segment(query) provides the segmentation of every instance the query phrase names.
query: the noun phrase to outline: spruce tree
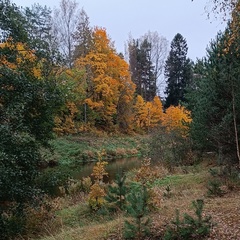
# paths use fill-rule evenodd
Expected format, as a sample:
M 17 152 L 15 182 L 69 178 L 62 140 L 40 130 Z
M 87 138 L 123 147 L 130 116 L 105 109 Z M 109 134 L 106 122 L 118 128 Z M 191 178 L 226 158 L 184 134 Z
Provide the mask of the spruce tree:
M 90 51 L 93 46 L 93 37 L 92 35 L 93 31 L 90 25 L 89 18 L 87 14 L 83 8 L 80 12 L 79 20 L 77 25 L 76 30 L 73 35 L 76 42 L 75 48 L 74 51 L 74 60 L 75 60 L 80 57 L 85 57 Z
M 138 38 L 137 40 L 132 40 L 129 44 L 128 49 L 129 47 L 129 55 L 130 69 L 132 76 L 132 80 L 136 85 L 136 93 L 144 98 L 145 101 L 152 101 L 155 96 L 156 96 L 157 88 L 157 78 L 155 73 L 154 72 L 154 67 L 151 60 L 151 45 L 147 39 L 146 37 L 145 39 L 141 40 L 141 42 Z
M 188 49 L 186 39 L 184 39 L 182 35 L 180 33 L 176 34 L 171 43 L 171 49 L 165 65 L 165 70 L 164 74 L 166 79 L 167 85 L 166 89 L 165 94 L 167 94 L 165 108 L 167 108 L 171 105 L 176 106 L 178 105 L 180 101 L 185 101 L 185 89 L 191 78 L 191 62 L 189 58 L 187 58 L 187 53 Z

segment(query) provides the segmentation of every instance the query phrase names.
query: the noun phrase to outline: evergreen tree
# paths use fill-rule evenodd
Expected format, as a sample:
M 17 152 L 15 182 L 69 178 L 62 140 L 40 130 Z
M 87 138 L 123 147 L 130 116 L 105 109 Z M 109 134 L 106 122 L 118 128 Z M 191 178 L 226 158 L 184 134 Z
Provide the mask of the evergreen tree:
M 12 38 L 17 42 L 24 42 L 28 41 L 29 37 L 27 32 L 25 28 L 26 24 L 26 20 L 24 16 L 22 14 L 20 10 L 16 5 L 11 3 L 10 0 L 0 0 L 0 13 L 1 11 L 0 18 L 0 40 L 1 42 L 5 42 L 8 38 Z
M 215 41 L 212 41 L 208 50 L 207 51 L 208 55 L 202 62 L 199 69 L 199 73 L 196 79 L 196 87 L 190 94 L 188 99 L 192 107 L 192 126 L 191 130 L 195 145 L 204 149 L 207 147 L 219 153 L 219 161 L 225 160 L 225 162 L 231 164 L 237 160 L 238 156 L 238 144 L 239 140 L 238 133 L 240 127 L 239 123 L 240 119 L 239 109 L 240 103 L 240 88 L 239 75 L 240 63 L 238 54 L 239 38 L 238 36 L 230 45 L 229 43 L 232 39 L 228 33 L 232 30 L 228 28 L 224 33 L 219 33 Z
M 165 76 L 167 84 L 165 94 L 167 94 L 165 106 L 167 109 L 170 105 L 177 106 L 180 101 L 185 101 L 185 89 L 191 78 L 191 62 L 189 58 L 187 58 L 187 53 L 188 49 L 186 39 L 184 39 L 182 35 L 177 33 L 171 43 L 171 49 L 165 65 Z
M 105 198 L 107 202 L 111 203 L 109 204 L 114 204 L 113 208 L 115 209 L 118 208 L 121 210 L 123 210 L 125 206 L 126 202 L 126 197 L 128 189 L 125 182 L 126 178 L 126 175 L 121 174 L 117 174 L 116 176 L 116 180 L 114 181 L 114 185 L 109 185 L 107 195 Z
M 76 44 L 74 52 L 74 59 L 76 59 L 80 57 L 85 57 L 90 51 L 93 46 L 93 35 L 92 37 L 93 32 L 92 28 L 90 26 L 89 18 L 87 14 L 83 8 L 80 12 L 80 15 L 76 29 L 76 30 L 73 35 L 75 40 Z
M 157 80 L 156 75 L 154 72 L 154 67 L 151 60 L 151 45 L 148 41 L 146 37 L 142 40 L 132 40 L 129 44 L 129 57 L 130 69 L 132 76 L 132 80 L 136 85 L 136 94 L 141 95 L 144 99 L 146 101 L 152 101 L 155 96 L 156 96 L 157 88 Z
M 144 39 L 140 46 L 138 58 L 139 69 L 141 73 L 141 91 L 142 95 L 146 102 L 147 101 L 152 101 L 153 99 L 156 95 L 157 86 L 156 85 L 156 80 L 157 80 L 154 74 L 154 68 L 151 61 L 150 57 L 151 45 L 148 41 L 147 39 Z
M 127 239 L 141 239 L 149 234 L 150 230 L 149 229 L 149 223 L 150 221 L 147 215 L 149 212 L 148 204 L 150 197 L 147 187 L 144 185 L 139 184 L 135 184 L 133 183 L 131 187 L 130 193 L 128 194 L 127 201 L 128 201 L 127 212 L 132 218 L 133 219 L 129 221 L 125 220 L 124 233 L 124 237 Z

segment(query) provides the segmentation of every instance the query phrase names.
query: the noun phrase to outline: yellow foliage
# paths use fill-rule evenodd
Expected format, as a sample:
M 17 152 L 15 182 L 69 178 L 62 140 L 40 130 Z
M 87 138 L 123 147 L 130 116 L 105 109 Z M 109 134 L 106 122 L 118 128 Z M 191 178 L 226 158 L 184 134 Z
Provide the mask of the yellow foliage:
M 146 129 L 157 126 L 162 120 L 163 115 L 162 104 L 158 96 L 155 96 L 152 102 L 145 102 L 142 96 L 138 95 L 136 99 L 136 102 L 134 107 L 135 113 L 135 122 L 137 126 L 138 127 L 146 130 Z
M 123 105 L 129 104 L 132 100 L 135 89 L 135 85 L 132 83 L 129 70 L 129 67 L 125 60 L 118 56 L 108 37 L 105 29 L 99 28 L 95 28 L 93 35 L 93 49 L 83 58 L 76 59 L 75 66 L 80 69 L 84 68 L 88 74 L 88 96 L 85 101 L 91 109 L 95 111 L 98 115 L 109 127 L 113 124 L 113 116 L 117 114 L 120 116 L 119 121 L 130 122 L 129 113 Z
M 182 106 L 178 105 L 179 106 L 171 106 L 168 108 L 163 116 L 162 121 L 162 125 L 165 126 L 168 131 L 173 130 L 177 130 L 181 131 L 184 135 L 187 134 L 189 127 L 188 125 L 192 120 L 190 116 L 190 112 L 187 110 Z
M 88 199 L 89 205 L 93 210 L 96 210 L 100 208 L 104 203 L 105 202 L 104 197 L 106 194 L 104 188 L 103 177 L 108 175 L 108 174 L 105 169 L 105 167 L 108 163 L 104 161 L 102 161 L 102 157 L 107 153 L 103 150 L 101 153 L 98 153 L 98 161 L 93 168 L 93 173 L 91 174 L 95 179 L 95 183 L 91 186 L 89 196 L 89 201 Z
M 93 168 L 93 173 L 91 175 L 96 179 L 94 180 L 98 182 L 102 181 L 104 176 L 108 176 L 108 174 L 105 169 L 105 166 L 109 163 L 105 161 L 102 161 L 102 156 L 106 154 L 104 150 L 103 152 L 99 153 L 98 154 L 98 158 L 99 158 L 98 162 L 96 162 L 95 166 Z
M 151 127 L 155 127 L 157 125 L 162 121 L 163 113 L 163 108 L 162 103 L 159 97 L 157 96 L 156 95 L 151 103 L 149 112 L 150 116 L 150 125 Z
M 72 102 L 67 102 L 66 105 L 67 113 L 64 114 L 62 111 L 62 115 L 60 115 L 56 116 L 54 120 L 55 124 L 54 130 L 58 135 L 67 134 L 73 134 L 78 132 L 78 127 L 75 122 L 74 119 L 76 116 L 76 115 L 78 112 L 77 106 Z
M 14 54 L 15 58 L 10 57 L 7 55 L 3 55 L 3 53 L 0 57 L 0 65 L 2 65 L 12 69 L 15 70 L 25 71 L 37 78 L 41 79 L 41 63 L 37 61 L 37 58 L 33 50 L 28 49 L 28 48 L 25 44 L 20 42 L 16 43 L 13 42 L 12 39 L 8 39 L 8 41 L 3 43 L 0 43 L 0 48 L 3 49 L 8 49 L 11 53 L 11 55 Z
M 137 126 L 137 127 L 141 128 L 145 128 L 148 124 L 148 107 L 145 102 L 142 96 L 138 95 L 136 99 L 136 102 L 134 107 L 135 113 L 135 122 Z
M 98 183 L 96 182 L 91 186 L 88 201 L 89 205 L 93 210 L 97 210 L 103 206 L 105 202 L 104 196 L 106 195 L 104 188 Z
M 92 183 L 92 181 L 90 177 L 89 176 L 87 177 L 83 177 L 82 182 L 82 186 L 83 190 L 85 193 L 89 193 L 91 189 Z
M 145 184 L 149 181 L 150 181 L 152 177 L 152 173 L 150 167 L 151 163 L 151 159 L 147 158 L 146 158 L 142 161 L 141 166 L 138 170 L 135 179 L 136 177 L 136 181 L 141 182 L 144 184 Z

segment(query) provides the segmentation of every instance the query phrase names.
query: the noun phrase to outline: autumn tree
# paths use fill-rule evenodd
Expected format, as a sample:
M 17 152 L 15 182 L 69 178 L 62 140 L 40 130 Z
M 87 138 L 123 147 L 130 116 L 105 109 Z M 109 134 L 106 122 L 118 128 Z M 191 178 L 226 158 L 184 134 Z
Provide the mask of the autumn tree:
M 165 72 L 164 72 L 167 84 L 166 90 L 165 92 L 167 96 L 165 106 L 167 109 L 170 105 L 177 106 L 181 101 L 185 101 L 185 93 L 186 87 L 189 82 L 191 78 L 191 62 L 189 58 L 187 58 L 187 53 L 188 49 L 186 40 L 180 33 L 176 34 L 171 43 L 171 49 L 165 65 Z
M 96 126 L 110 130 L 115 124 L 129 126 L 131 118 L 126 106 L 131 103 L 135 89 L 134 85 L 131 81 L 127 63 L 117 54 L 105 30 L 101 28 L 95 28 L 93 34 L 93 46 L 91 50 L 87 55 L 76 60 L 75 66 L 78 68 L 84 68 L 86 72 L 90 72 L 87 81 L 87 97 L 85 101 L 88 107 L 96 113 L 94 121 L 95 126 Z M 124 124 L 120 123 L 125 120 Z
M 181 132 L 181 134 L 185 136 L 188 135 L 189 131 L 189 127 L 191 122 L 192 121 L 190 112 L 182 106 L 178 105 L 179 106 L 170 106 L 170 107 L 166 109 L 165 113 L 163 115 L 161 124 L 165 127 L 167 131 L 177 131 Z
M 190 125 L 192 120 L 191 117 L 190 112 L 183 107 L 184 106 L 171 106 L 165 110 L 161 118 L 161 122 L 154 130 L 151 134 L 150 155 L 151 159 L 156 162 L 162 162 L 171 172 L 175 166 L 186 164 L 193 164 L 194 160 L 192 152 L 192 144 L 190 136 Z
M 35 52 L 34 53 L 36 60 L 43 65 L 41 76 L 48 75 L 54 69 L 56 64 L 60 63 L 60 55 L 56 43 L 56 39 L 52 31 L 52 25 L 51 10 L 46 7 L 43 7 L 37 4 L 33 5 L 32 7 L 20 8 L 14 4 L 10 4 L 10 1 L 6 0 L 0 2 L 0 8 L 2 13 L 1 17 L 1 42 L 5 42 L 10 39 L 17 43 L 23 43 L 28 46 L 28 48 Z M 7 15 L 11 15 L 11 17 L 6 17 Z
M 161 101 L 159 97 L 155 96 L 152 102 L 147 102 L 139 95 L 138 95 L 134 106 L 135 120 L 136 127 L 143 130 L 148 131 L 152 128 L 155 127 L 161 123 L 163 115 L 163 109 Z
M 91 175 L 94 177 L 94 183 L 91 187 L 90 189 L 88 202 L 91 209 L 93 210 L 97 210 L 103 206 L 105 202 L 104 196 L 105 198 L 106 194 L 104 187 L 103 178 L 108 176 L 108 174 L 106 171 L 106 165 L 109 164 L 105 161 L 103 161 L 103 156 L 105 155 L 105 151 L 101 151 L 103 152 L 98 153 L 98 161 L 93 168 L 93 171 Z
M 205 8 L 207 11 L 208 16 L 210 16 L 212 12 L 213 13 L 214 13 L 216 17 L 217 15 L 223 17 L 224 20 L 228 19 L 231 14 L 234 10 L 239 2 L 238 0 L 210 0 L 212 1 L 208 1 Z M 193 1 L 195 0 L 191 0 Z

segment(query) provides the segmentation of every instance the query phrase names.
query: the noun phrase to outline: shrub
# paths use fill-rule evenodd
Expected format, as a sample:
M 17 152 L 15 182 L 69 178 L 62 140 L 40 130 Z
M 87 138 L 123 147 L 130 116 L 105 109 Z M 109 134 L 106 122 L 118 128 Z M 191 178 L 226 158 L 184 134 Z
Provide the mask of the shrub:
M 94 183 L 90 188 L 89 197 L 88 202 L 91 209 L 96 211 L 97 210 L 101 208 L 104 204 L 105 203 L 105 199 L 104 198 L 106 194 L 105 192 L 103 180 L 103 177 L 108 175 L 108 174 L 105 169 L 105 167 L 108 163 L 104 161 L 102 161 L 102 158 L 105 153 L 105 151 L 100 152 L 102 153 L 98 153 L 98 161 L 93 168 L 93 171 L 91 175 L 94 177 Z
M 59 204 L 59 200 L 58 202 L 56 198 L 53 202 L 53 200 L 46 196 L 42 196 L 41 198 L 35 199 L 34 204 L 29 204 L 25 206 L 24 212 L 26 219 L 25 227 L 28 234 L 36 234 L 42 232 L 45 228 L 45 227 L 48 221 L 48 224 L 50 220 L 55 218 L 55 216 L 54 212 L 60 208 Z
M 104 188 L 97 182 L 96 182 L 91 186 L 89 196 L 88 203 L 91 209 L 92 210 L 96 211 L 102 207 L 105 203 L 105 199 L 104 198 L 106 194 Z
M 180 218 L 178 209 L 176 212 L 176 217 L 175 221 L 172 221 L 172 225 L 168 228 L 164 236 L 164 240 L 175 240 L 196 239 L 202 239 L 207 236 L 209 235 L 210 231 L 212 225 L 210 216 L 203 217 L 203 211 L 204 203 L 202 199 L 198 199 L 198 200 L 192 202 L 193 206 L 195 209 L 195 213 L 196 217 L 193 217 L 185 213 L 182 221 Z
M 10 205 L 6 204 L 6 207 L 0 207 L 0 239 L 5 240 L 10 239 L 14 239 L 15 236 L 20 233 L 23 233 L 25 228 L 25 217 L 23 211 L 23 207 L 18 204 L 12 204 Z
M 88 177 L 83 177 L 82 180 L 82 188 L 85 193 L 89 193 L 92 185 L 93 184 L 91 179 L 88 175 Z
M 223 192 L 221 188 L 221 182 L 219 180 L 215 179 L 213 180 L 211 180 L 208 182 L 207 191 L 208 189 L 207 194 L 209 196 L 222 196 L 223 194 Z
M 192 153 L 192 145 L 190 139 L 182 134 L 176 130 L 167 131 L 165 127 L 157 127 L 152 134 L 152 139 L 150 145 L 150 156 L 152 160 L 157 162 L 161 161 L 171 172 L 175 166 L 183 165 L 189 165 L 194 163 L 194 157 Z
M 149 225 L 149 220 L 146 216 L 149 211 L 148 206 L 149 199 L 149 195 L 146 186 L 139 184 L 134 184 L 136 185 L 132 185 L 129 195 L 127 197 L 128 204 L 127 207 L 127 212 L 132 219 L 133 220 L 127 221 L 128 220 L 125 221 L 124 230 L 124 237 L 127 239 L 135 238 L 140 239 L 150 233 L 148 225 Z
M 125 208 L 126 202 L 126 197 L 128 189 L 125 182 L 126 178 L 126 175 L 121 174 L 117 174 L 116 176 L 116 180 L 115 180 L 113 185 L 109 185 L 106 197 L 105 198 L 106 201 L 110 204 L 109 207 L 116 210 L 118 209 L 122 210 Z

